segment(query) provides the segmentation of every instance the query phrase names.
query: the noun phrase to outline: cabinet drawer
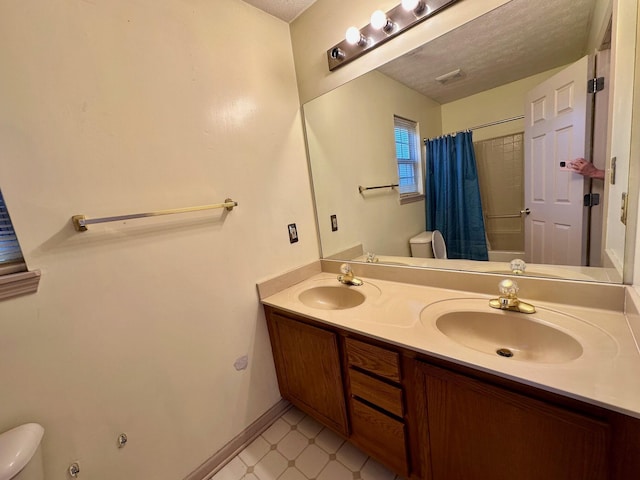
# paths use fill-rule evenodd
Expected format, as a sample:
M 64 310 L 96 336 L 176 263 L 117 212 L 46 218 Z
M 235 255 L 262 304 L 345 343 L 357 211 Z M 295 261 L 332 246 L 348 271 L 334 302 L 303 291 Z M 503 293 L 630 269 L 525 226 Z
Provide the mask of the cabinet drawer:
M 404 424 L 352 398 L 351 400 L 352 440 L 365 451 L 397 473 L 407 476 L 408 472 L 407 456 L 405 438 L 405 428 Z
M 349 364 L 396 382 L 400 382 L 399 359 L 399 355 L 395 352 L 378 347 L 346 337 L 345 342 L 348 362 Z
M 351 394 L 367 401 L 399 417 L 403 416 L 402 390 L 399 388 L 369 376 L 356 370 L 350 368 L 349 373 L 351 390 Z

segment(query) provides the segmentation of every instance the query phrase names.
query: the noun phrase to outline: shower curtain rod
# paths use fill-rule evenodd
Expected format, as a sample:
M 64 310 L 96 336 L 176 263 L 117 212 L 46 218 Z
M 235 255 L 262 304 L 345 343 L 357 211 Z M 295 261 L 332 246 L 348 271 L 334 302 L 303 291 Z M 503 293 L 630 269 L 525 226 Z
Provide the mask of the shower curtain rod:
M 513 121 L 518 120 L 524 119 L 524 115 L 519 115 L 521 116 L 517 116 L 488 123 L 472 127 L 468 129 L 456 132 L 452 132 L 447 135 L 454 135 L 457 133 L 464 131 L 471 131 L 492 126 Z M 430 140 L 434 140 L 435 138 L 439 138 L 446 135 L 439 135 L 441 136 L 431 138 L 429 139 L 425 138 L 424 141 L 425 143 Z

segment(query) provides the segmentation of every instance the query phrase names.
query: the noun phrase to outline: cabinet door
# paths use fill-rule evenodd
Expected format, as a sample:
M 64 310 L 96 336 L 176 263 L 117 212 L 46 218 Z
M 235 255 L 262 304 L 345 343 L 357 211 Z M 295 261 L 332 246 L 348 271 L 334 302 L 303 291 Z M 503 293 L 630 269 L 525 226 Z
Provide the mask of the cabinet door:
M 318 328 L 272 313 L 271 318 L 274 333 L 277 338 L 274 344 L 274 354 L 279 372 L 281 393 L 294 404 L 343 435 L 348 435 L 345 394 L 342 379 L 337 334 Z
M 426 455 L 430 460 L 425 466 L 427 471 L 431 470 L 433 480 L 599 480 L 608 478 L 608 461 L 609 427 L 600 421 L 457 374 L 427 365 L 420 365 L 424 381 L 423 386 L 427 404 L 426 425 L 422 425 L 423 441 L 427 442 Z

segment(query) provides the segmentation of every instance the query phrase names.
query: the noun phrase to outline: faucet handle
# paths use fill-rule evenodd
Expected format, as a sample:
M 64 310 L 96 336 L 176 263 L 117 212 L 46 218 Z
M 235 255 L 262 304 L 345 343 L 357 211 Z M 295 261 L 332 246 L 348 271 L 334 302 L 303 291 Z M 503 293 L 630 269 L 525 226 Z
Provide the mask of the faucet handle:
M 503 279 L 499 284 L 499 293 L 504 296 L 511 297 L 515 297 L 519 290 L 518 286 L 516 282 L 510 279 Z
M 345 263 L 340 266 L 340 272 L 345 275 L 352 273 L 352 269 L 350 265 Z
M 510 263 L 510 267 L 511 271 L 515 274 L 520 275 L 524 273 L 526 268 L 526 264 L 522 259 L 516 258 L 517 259 L 513 259 Z
M 366 262 L 369 263 L 377 263 L 378 261 L 378 259 L 375 254 L 371 252 L 367 252 L 366 257 Z

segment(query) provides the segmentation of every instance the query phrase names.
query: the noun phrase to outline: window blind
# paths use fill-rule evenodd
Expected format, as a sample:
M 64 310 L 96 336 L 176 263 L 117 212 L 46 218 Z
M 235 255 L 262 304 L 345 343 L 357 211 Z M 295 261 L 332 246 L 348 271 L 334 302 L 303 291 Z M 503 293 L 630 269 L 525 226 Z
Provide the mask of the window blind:
M 400 117 L 394 116 L 394 128 L 399 185 L 399 191 L 400 195 L 413 195 L 421 193 L 420 182 L 420 163 L 418 151 L 417 123 Z
M 0 265 L 15 262 L 22 262 L 23 258 L 21 250 L 3 197 L 0 190 Z

